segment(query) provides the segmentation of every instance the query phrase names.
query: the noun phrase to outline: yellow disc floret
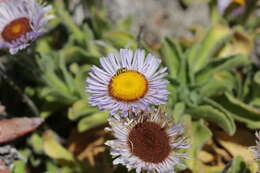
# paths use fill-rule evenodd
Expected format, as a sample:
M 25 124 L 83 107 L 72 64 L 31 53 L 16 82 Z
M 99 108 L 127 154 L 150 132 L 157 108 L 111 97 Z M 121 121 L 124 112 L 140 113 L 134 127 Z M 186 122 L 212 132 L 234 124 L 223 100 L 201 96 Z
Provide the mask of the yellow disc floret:
M 2 32 L 2 38 L 7 42 L 11 42 L 19 38 L 32 30 L 30 24 L 30 22 L 28 18 L 23 17 L 14 20 L 5 26 Z
M 148 88 L 148 82 L 143 74 L 133 70 L 125 70 L 119 73 L 118 73 L 114 76 L 112 78 L 109 84 L 109 95 L 117 100 L 128 102 L 136 101 L 137 100 L 143 97 L 144 97 L 147 92 Z

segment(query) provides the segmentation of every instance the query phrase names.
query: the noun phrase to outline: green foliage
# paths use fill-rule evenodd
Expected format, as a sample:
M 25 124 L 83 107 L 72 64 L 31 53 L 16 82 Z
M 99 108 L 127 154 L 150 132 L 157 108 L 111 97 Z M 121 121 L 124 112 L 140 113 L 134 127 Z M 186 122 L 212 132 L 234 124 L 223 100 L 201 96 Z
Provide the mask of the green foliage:
M 244 103 L 233 96 L 227 93 L 226 92 L 225 96 L 220 99 L 218 99 L 219 103 L 224 107 L 230 111 L 232 116 L 239 121 L 246 123 L 249 128 L 259 128 L 260 126 L 260 110 Z
M 199 160 L 198 159 L 198 153 L 206 142 L 212 137 L 212 133 L 204 123 L 201 119 L 200 121 L 194 122 L 192 122 L 192 126 L 191 131 L 192 131 L 191 138 L 192 143 L 191 141 L 190 155 L 192 159 L 188 161 L 188 164 L 190 168 L 196 172 L 200 170 L 201 168 L 201 164 Z
M 249 58 L 243 55 L 232 55 L 228 57 L 213 57 L 222 45 L 223 47 L 230 37 L 231 32 L 224 27 L 218 26 L 213 26 L 204 37 L 201 42 L 196 43 L 190 48 L 184 50 L 178 43 L 172 41 L 168 38 L 165 39 L 162 44 L 161 53 L 169 70 L 169 76 L 172 87 L 172 89 L 177 91 L 176 95 L 173 96 L 175 101 L 171 104 L 175 105 L 176 120 L 179 120 L 180 113 L 176 110 L 181 106 L 181 112 L 187 113 L 191 115 L 193 119 L 197 120 L 200 119 L 204 119 L 216 124 L 222 128 L 231 135 L 235 133 L 235 127 L 234 118 L 227 108 L 216 102 L 211 98 L 223 94 L 226 92 L 230 94 L 235 87 L 236 79 L 235 72 L 234 70 L 239 67 L 245 67 L 251 64 Z M 184 106 L 186 110 L 182 110 Z
M 108 113 L 106 112 L 97 112 L 93 114 L 84 118 L 79 122 L 78 127 L 79 132 L 82 132 L 94 127 L 98 126 L 98 125 L 106 123 L 108 118 Z
M 26 173 L 26 162 L 22 161 L 16 161 L 15 163 L 15 167 L 13 171 L 13 173 Z
M 208 64 L 214 55 L 229 39 L 232 34 L 231 30 L 230 30 L 224 26 L 218 25 L 211 27 L 207 33 L 201 41 L 193 46 L 188 52 L 187 56 L 190 67 L 192 67 L 192 72 L 196 72 L 200 70 Z
M 199 33 L 194 33 L 194 38 L 188 46 L 180 40 L 164 37 L 159 45 L 159 50 L 152 49 L 157 46 L 145 44 L 141 40 L 137 40 L 137 36 L 130 32 L 134 18 L 130 16 L 113 23 L 108 20 L 106 10 L 98 7 L 95 1 L 79 1 L 83 8 L 88 14 L 81 23 L 76 23 L 73 19 L 74 11 L 69 4 L 69 0 L 56 0 L 52 2 L 56 16 L 50 25 L 48 33 L 37 41 L 34 48 L 17 55 L 17 59 L 27 55 L 32 66 L 27 62 L 18 61 L 38 76 L 27 74 L 31 81 L 27 82 L 14 67 L 15 78 L 20 88 L 28 94 L 39 110 L 40 114 L 46 121 L 42 129 L 28 137 L 25 143 L 21 148 L 21 152 L 28 159 L 27 163 L 20 161 L 15 162 L 13 173 L 25 173 L 28 165 L 39 172 L 54 173 L 76 173 L 91 172 L 95 173 L 104 172 L 124 173 L 128 171 L 124 166 L 112 167 L 112 160 L 107 151 L 102 148 L 107 135 L 103 134 L 95 142 L 91 140 L 100 135 L 99 129 L 105 126 L 109 115 L 88 104 L 88 95 L 86 91 L 86 79 L 93 65 L 99 65 L 99 58 L 124 47 L 134 49 L 141 48 L 152 51 L 163 59 L 163 66 L 167 66 L 169 75 L 167 77 L 170 83 L 168 89 L 170 93 L 167 105 L 175 122 L 184 124 L 187 135 L 191 145 L 188 151 L 190 159 L 186 163 L 193 172 L 219 173 L 222 169 L 222 173 L 249 173 L 251 170 L 246 162 L 239 156 L 234 158 L 223 170 L 223 165 L 209 168 L 211 163 L 205 166 L 199 155 L 206 143 L 210 141 L 216 142 L 215 131 L 222 130 L 232 137 L 240 127 L 237 122 L 245 124 L 248 129 L 260 129 L 260 72 L 248 55 L 252 53 L 253 38 L 256 34 L 259 21 L 256 17 L 248 21 L 251 8 L 239 19 L 224 19 L 217 10 L 216 1 L 200 0 L 179 0 L 185 8 L 198 3 L 209 2 L 212 26 Z M 23 107 L 14 111 L 21 115 L 20 110 L 28 109 Z M 94 164 L 89 162 L 93 160 L 99 160 Z M 229 27 L 230 21 L 234 27 Z M 8 110 L 14 108 L 8 105 Z M 74 135 L 74 129 L 79 134 Z M 101 140 L 102 146 L 98 145 Z M 222 160 L 227 159 L 221 156 Z
M 232 162 L 230 166 L 231 167 L 227 169 L 222 171 L 224 173 L 248 173 L 252 172 L 247 168 L 247 166 L 242 157 L 238 156 L 239 157 L 235 157 Z

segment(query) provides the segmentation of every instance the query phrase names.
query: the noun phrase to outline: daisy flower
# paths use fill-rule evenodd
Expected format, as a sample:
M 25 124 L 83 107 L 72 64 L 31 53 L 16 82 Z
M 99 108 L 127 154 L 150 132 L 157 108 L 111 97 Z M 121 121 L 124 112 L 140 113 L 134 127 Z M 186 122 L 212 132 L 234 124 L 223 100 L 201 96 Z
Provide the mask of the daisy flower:
M 16 54 L 19 50 L 24 49 L 30 45 L 32 41 L 36 40 L 39 36 L 43 34 L 45 30 L 44 28 L 47 24 L 49 19 L 54 16 L 49 14 L 51 6 L 47 6 L 43 4 L 38 3 L 37 0 L 6 0 L 1 2 L 0 3 L 0 48 L 5 49 L 9 49 L 10 54 Z
M 119 114 L 122 116 L 127 116 L 127 112 L 131 111 L 135 112 L 142 110 L 151 111 L 149 106 L 152 104 L 155 105 L 164 104 L 167 102 L 168 94 L 167 87 L 168 81 L 163 79 L 167 74 L 166 72 L 167 68 L 160 68 L 161 60 L 150 54 L 146 56 L 144 50 L 138 50 L 134 51 L 127 49 L 121 49 L 120 52 L 114 54 L 110 54 L 106 57 L 100 58 L 101 68 L 93 66 L 88 78 L 87 79 L 87 92 L 90 94 L 89 99 L 89 103 L 94 106 L 98 106 L 99 109 L 104 110 L 109 110 L 112 115 Z
M 227 9 L 228 9 L 232 4 L 237 6 L 236 7 L 233 11 L 232 9 L 232 15 L 235 16 L 239 15 L 239 14 L 243 13 L 244 9 L 245 9 L 246 1 L 247 0 L 217 0 L 218 8 L 221 14 L 224 14 Z
M 110 153 L 115 159 L 112 164 L 121 164 L 126 166 L 130 172 L 131 169 L 136 169 L 136 172 L 139 173 L 143 170 L 150 171 L 155 171 L 158 173 L 170 173 L 174 172 L 174 168 L 178 165 L 178 166 L 185 167 L 181 160 L 187 158 L 186 154 L 179 151 L 180 149 L 184 149 L 190 147 L 186 142 L 186 140 L 183 136 L 184 130 L 182 125 L 170 124 L 168 121 L 165 111 L 159 108 L 151 112 L 142 111 L 138 113 L 138 116 L 130 116 L 126 118 L 119 118 L 111 116 L 109 119 L 109 123 L 111 127 L 106 129 L 113 133 L 116 139 L 108 141 L 105 144 L 111 147 Z
M 260 161 L 260 132 L 256 132 L 255 135 L 257 139 L 256 142 L 256 146 L 252 146 L 248 148 L 253 151 L 255 158 L 253 158 L 257 161 Z

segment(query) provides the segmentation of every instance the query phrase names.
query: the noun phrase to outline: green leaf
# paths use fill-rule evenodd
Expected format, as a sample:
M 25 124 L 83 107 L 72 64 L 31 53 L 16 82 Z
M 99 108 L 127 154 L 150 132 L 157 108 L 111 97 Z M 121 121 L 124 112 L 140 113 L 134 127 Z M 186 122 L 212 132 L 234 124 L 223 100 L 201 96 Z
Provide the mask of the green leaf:
M 224 173 L 251 173 L 251 172 L 247 167 L 247 166 L 245 162 L 241 156 L 239 156 L 235 157 L 232 161 L 231 166 L 229 169 L 221 171 Z
M 173 114 L 174 120 L 175 118 L 176 123 L 179 123 L 181 119 L 185 112 L 185 104 L 182 102 L 178 102 L 180 103 L 175 104 Z
M 69 90 L 63 82 L 64 81 L 62 81 L 58 78 L 54 72 L 53 73 L 47 72 L 44 75 L 45 82 L 46 82 L 57 95 L 60 95 L 68 100 L 73 101 L 77 100 L 77 98 L 71 94 L 70 90 Z
M 200 89 L 200 94 L 204 96 L 210 97 L 216 95 L 221 94 L 227 91 L 231 92 L 234 88 L 235 86 L 235 82 L 236 82 L 234 77 L 231 73 L 227 72 L 219 72 L 221 73 L 217 73 L 210 78 L 208 80 Z
M 82 132 L 95 127 L 106 123 L 109 115 L 107 112 L 97 112 L 95 113 L 90 115 L 86 117 L 81 120 L 80 121 L 78 125 L 78 128 L 79 132 Z
M 65 147 L 60 144 L 58 138 L 55 133 L 50 130 L 48 130 L 44 132 L 43 137 L 43 147 L 46 155 L 47 155 L 51 158 L 57 160 L 61 160 L 69 162 L 74 162 L 75 160 L 75 159 L 72 153 L 68 151 Z
M 256 86 L 257 88 L 257 84 L 254 83 L 252 79 L 253 74 L 252 76 L 253 71 L 250 66 L 249 68 L 243 68 L 243 78 L 240 73 L 235 73 L 236 80 L 235 87 L 235 92 L 238 99 L 243 100 L 247 100 L 248 98 L 248 96 L 254 96 L 249 99 L 255 99 L 253 98 L 258 97 L 258 94 L 253 92 Z M 232 93 L 231 91 L 230 93 Z
M 121 31 L 110 31 L 112 32 L 107 32 L 103 35 L 103 39 L 108 41 L 113 45 L 118 48 L 121 48 L 126 46 L 134 49 L 137 48 L 137 44 L 134 37 L 129 33 Z
M 65 63 L 66 51 L 61 51 L 59 55 L 60 55 L 59 58 L 59 66 L 64 77 L 66 84 L 66 85 L 70 91 L 70 93 L 75 93 L 76 91 L 76 87 L 74 81 L 74 80 L 71 73 L 68 70 Z
M 235 131 L 235 125 L 233 120 L 227 112 L 223 112 L 222 110 L 217 109 L 212 106 L 206 105 L 200 105 L 202 106 L 195 107 L 195 106 L 188 110 L 188 111 L 192 116 L 195 119 L 204 119 L 212 122 L 215 123 L 224 130 L 230 135 L 233 135 Z
M 46 161 L 46 163 L 47 173 L 51 173 L 58 172 L 58 168 L 59 170 L 58 165 L 56 165 L 53 163 L 49 161 Z
M 28 144 L 33 148 L 34 152 L 38 153 L 42 153 L 43 149 L 43 142 L 42 137 L 35 133 L 28 139 Z
M 54 101 L 48 101 L 48 99 L 46 99 L 46 103 L 45 103 L 41 106 L 41 110 L 40 117 L 44 119 L 45 119 L 57 111 L 63 109 L 69 105 L 73 103 L 69 102 L 71 103 L 63 102 L 61 101 L 66 99 L 63 98 L 61 99 L 60 100 L 55 97 Z M 60 98 L 59 96 L 58 98 Z
M 58 78 L 54 72 L 46 72 L 44 78 L 48 84 L 54 88 L 56 90 L 65 94 L 65 95 L 69 95 L 66 93 L 69 93 L 69 90 L 63 82 L 64 81 L 62 81 Z
M 178 75 L 178 77 L 177 77 L 181 84 L 183 85 L 187 85 L 188 80 L 190 79 L 191 84 L 193 84 L 194 80 L 194 75 L 191 71 L 187 61 L 186 56 L 182 56 L 181 58 L 179 70 Z
M 72 33 L 74 34 L 78 41 L 82 42 L 85 38 L 84 35 L 81 30 L 74 22 L 67 10 L 65 8 L 64 0 L 55 0 L 54 3 L 55 9 L 57 9 L 57 12 L 60 18 L 61 22 L 63 22 Z
M 200 121 L 194 122 L 192 122 L 192 147 L 191 147 L 193 152 L 192 153 L 192 158 L 196 158 L 196 156 L 198 152 L 208 140 L 212 137 L 212 133 L 211 132 L 208 128 L 201 119 Z
M 86 41 L 93 40 L 94 40 L 94 34 L 92 30 L 91 29 L 88 24 L 84 23 L 83 28 L 83 34 L 85 35 Z
M 200 169 L 198 164 L 199 160 L 197 158 L 198 151 L 202 148 L 205 143 L 212 137 L 212 133 L 211 132 L 208 128 L 204 123 L 203 120 L 198 121 L 192 122 L 192 127 L 191 132 L 193 133 L 189 136 L 191 136 L 192 145 L 191 143 L 191 148 L 189 149 L 190 155 L 192 159 L 189 161 L 189 165 L 196 173 L 195 169 L 196 170 L 198 171 Z
M 73 102 L 77 100 L 77 98 L 72 98 L 69 96 L 64 96 L 63 94 L 56 90 L 50 87 L 46 87 L 39 89 L 39 93 L 38 93 L 40 98 L 44 99 L 46 102 L 45 101 L 44 105 L 47 104 L 55 102 L 57 102 L 62 105 L 69 105 L 73 103 Z
M 58 53 L 51 53 L 49 54 L 42 54 L 37 60 L 41 70 L 42 74 L 42 76 L 41 76 L 43 80 L 47 86 L 41 91 L 40 92 L 41 96 L 45 97 L 48 96 L 57 96 L 56 99 L 61 99 L 62 101 L 71 103 L 78 99 L 77 98 L 73 92 L 74 88 L 73 85 L 74 85 L 72 81 L 71 82 L 71 77 L 64 65 L 62 72 L 67 73 L 65 79 L 67 83 L 64 82 L 60 76 L 61 75 L 57 72 L 62 69 L 58 66 L 63 62 L 59 62 L 60 58 Z
M 259 85 L 260 85 L 260 71 L 256 72 L 256 73 L 254 77 L 254 81 Z
M 160 50 L 168 68 L 170 77 L 176 78 L 179 71 L 180 66 L 182 53 L 180 46 L 176 43 L 172 41 L 167 37 L 163 40 L 163 41 L 161 50 Z
M 87 75 L 88 77 L 88 73 L 90 70 L 90 66 L 86 65 L 82 66 L 81 66 L 79 70 L 76 74 L 75 81 L 76 88 L 78 93 L 80 94 L 82 99 L 86 99 L 87 101 L 87 93 L 85 92 L 86 88 L 86 83 L 85 85 L 86 77 Z
M 198 71 L 207 64 L 215 53 L 228 41 L 229 41 L 229 37 L 232 35 L 232 31 L 228 28 L 224 26 L 220 25 L 216 25 L 212 27 L 211 27 L 206 35 L 202 41 L 193 46 L 189 53 L 188 57 L 189 65 L 192 69 L 193 73 Z
M 175 87 L 172 85 L 168 85 L 167 90 L 168 88 L 169 94 L 168 103 L 169 107 L 173 109 L 175 104 L 178 102 L 178 92 L 177 87 Z
M 111 30 L 111 26 L 108 22 L 107 17 L 106 19 L 106 14 L 104 10 L 101 10 L 96 8 L 92 8 L 91 10 L 92 12 L 92 16 L 93 20 L 91 20 L 92 22 L 92 26 L 94 31 L 98 38 L 102 38 L 102 37 L 104 33 L 109 31 Z
M 83 116 L 88 115 L 97 111 L 98 110 L 94 107 L 90 106 L 89 105 L 86 99 L 81 99 L 83 100 L 79 100 L 72 105 L 69 109 L 68 114 L 69 119 L 71 120 L 75 120 L 80 117 Z
M 87 48 L 88 51 L 87 51 L 83 48 L 76 46 L 71 46 L 64 48 L 67 49 L 63 52 L 65 52 L 65 60 L 66 64 L 75 63 L 75 62 L 82 63 L 93 64 L 97 64 L 99 63 L 98 59 L 101 55 L 100 50 L 99 51 L 96 45 L 95 45 L 93 41 L 91 42 L 90 42 Z M 96 50 L 93 50 L 94 49 Z
M 37 52 L 46 53 L 52 50 L 51 46 L 49 42 L 49 38 L 45 38 L 45 37 L 40 40 L 41 41 L 36 42 L 36 50 Z
M 251 62 L 248 57 L 241 55 L 234 55 L 232 56 L 220 59 L 218 59 L 209 63 L 206 67 L 199 71 L 196 75 L 196 81 L 199 82 L 204 82 L 211 78 L 212 76 L 213 75 L 219 72 L 228 71 L 238 67 L 249 65 Z
M 26 163 L 23 161 L 15 161 L 15 166 L 13 171 L 11 172 L 16 173 L 26 173 L 27 172 L 26 169 Z
M 132 16 L 129 16 L 125 17 L 117 22 L 116 27 L 117 30 L 125 31 L 129 31 L 131 28 L 131 26 L 133 22 L 133 18 Z
M 191 94 L 189 88 L 185 87 L 178 87 L 177 89 L 178 99 L 182 101 L 183 102 L 188 105 L 192 105 L 191 98 Z
M 230 114 L 236 119 L 247 124 L 248 127 L 253 128 L 260 128 L 260 109 L 255 108 L 235 98 L 235 97 L 228 93 L 225 93 L 225 95 L 217 98 L 215 100 L 219 103 L 226 109 L 233 114 Z

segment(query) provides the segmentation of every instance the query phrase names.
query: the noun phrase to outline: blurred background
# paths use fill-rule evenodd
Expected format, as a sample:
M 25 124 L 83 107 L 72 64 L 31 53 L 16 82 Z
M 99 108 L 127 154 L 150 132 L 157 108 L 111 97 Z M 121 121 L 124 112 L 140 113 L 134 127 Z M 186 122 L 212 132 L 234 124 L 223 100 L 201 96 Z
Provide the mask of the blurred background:
M 13 169 L 13 173 L 128 173 L 127 169 L 122 166 L 113 166 L 109 150 L 103 143 L 108 139 L 114 138 L 103 130 L 107 125 L 108 112 L 101 112 L 88 104 L 88 96 L 85 90 L 85 82 L 92 65 L 99 65 L 99 58 L 122 48 L 129 48 L 134 49 L 141 48 L 152 53 L 163 60 L 163 65 L 168 67 L 169 76 L 167 78 L 170 82 L 168 88 L 170 92 L 168 107 L 169 116 L 176 122 L 184 124 L 186 133 L 192 146 L 188 151 L 191 160 L 185 161 L 187 168 L 177 168 L 175 172 L 184 173 L 255 173 L 257 169 L 257 164 L 252 153 L 247 147 L 255 145 L 255 131 L 260 128 L 260 9 L 260 2 L 256 0 L 155 0 L 54 0 L 45 2 L 53 6 L 52 12 L 56 17 L 50 21 L 46 34 L 36 41 L 27 49 L 13 56 L 4 51 L 0 51 L 0 100 L 3 108 L 1 112 L 1 119 L 16 117 L 42 117 L 46 122 L 37 130 L 11 143 L 21 154 L 26 159 L 15 161 Z M 220 7 L 220 1 L 227 1 L 228 7 Z

